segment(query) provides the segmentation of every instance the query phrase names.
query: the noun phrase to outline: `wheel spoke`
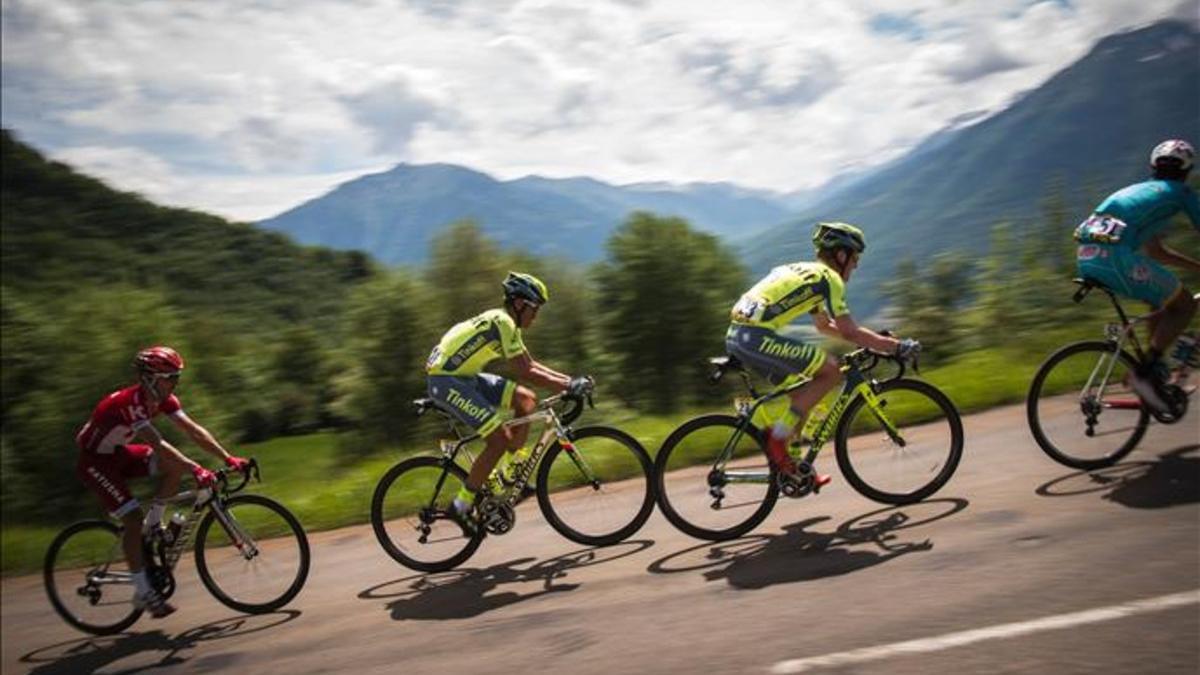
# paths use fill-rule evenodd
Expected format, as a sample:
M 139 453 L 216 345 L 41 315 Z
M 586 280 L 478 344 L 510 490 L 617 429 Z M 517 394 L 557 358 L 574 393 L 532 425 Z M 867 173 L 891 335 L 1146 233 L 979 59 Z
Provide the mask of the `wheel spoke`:
M 738 433 L 738 418 L 725 415 L 708 415 L 688 421 L 670 435 L 659 452 L 655 468 L 660 508 L 671 523 L 690 536 L 717 541 L 739 537 L 757 526 L 770 512 L 777 498 L 778 489 L 762 448 L 759 432 L 749 427 L 746 433 Z
M 648 455 L 636 440 L 616 429 L 607 427 L 585 427 L 576 431 L 570 447 L 557 445 L 548 451 L 539 470 L 538 487 L 539 502 L 547 519 L 556 530 L 573 541 L 589 545 L 610 545 L 629 537 L 640 528 L 653 509 L 652 486 L 652 468 Z
M 1133 450 L 1146 429 L 1148 417 L 1131 385 L 1135 364 L 1131 356 L 1117 354 L 1109 344 L 1101 342 L 1084 342 L 1065 347 L 1049 357 L 1035 376 L 1027 400 L 1027 415 L 1031 430 L 1040 447 L 1053 459 L 1073 468 L 1088 469 L 1111 465 Z

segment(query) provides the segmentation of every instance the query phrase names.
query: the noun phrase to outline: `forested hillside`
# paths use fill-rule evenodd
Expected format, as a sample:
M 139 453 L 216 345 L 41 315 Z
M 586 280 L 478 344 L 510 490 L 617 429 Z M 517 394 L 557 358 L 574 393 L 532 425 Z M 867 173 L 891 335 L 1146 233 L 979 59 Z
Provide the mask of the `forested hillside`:
M 1126 184 L 1147 177 L 1149 149 L 1165 138 L 1200 139 L 1200 34 L 1189 24 L 1167 21 L 1143 29 L 1104 38 L 1085 56 L 1004 110 L 976 124 L 932 138 L 907 155 L 812 206 L 787 223 L 742 243 L 746 260 L 753 271 L 764 272 L 775 264 L 812 255 L 806 235 L 815 221 L 831 219 L 858 223 L 868 231 L 868 253 L 849 292 L 853 309 L 867 315 L 882 306 L 881 286 L 895 275 L 898 263 L 907 259 L 923 266 L 926 256 L 955 248 L 977 258 L 989 250 L 990 228 L 1003 221 L 1036 239 L 1067 241 L 1073 226 L 1105 195 Z M 1049 223 L 1047 211 L 1058 212 L 1066 223 Z
M 596 375 L 605 405 L 666 412 L 725 395 L 705 384 L 704 357 L 719 352 L 730 305 L 748 281 L 732 253 L 682 220 L 636 213 L 604 244 L 605 260 L 594 268 L 504 248 L 467 220 L 443 228 L 432 240 L 425 267 L 379 269 L 365 254 L 297 246 L 284 236 L 201 213 L 160 207 L 46 160 L 5 132 L 3 153 L 3 440 L 4 501 L 26 520 L 88 511 L 95 506 L 74 478 L 74 434 L 101 396 L 131 380 L 130 359 L 137 348 L 162 341 L 177 347 L 189 362 L 178 391 L 187 411 L 228 444 L 333 428 L 347 462 L 399 443 L 411 443 L 426 431 L 410 413 L 409 400 L 424 395 L 424 361 L 443 330 L 500 302 L 500 282 L 510 268 L 534 272 L 550 284 L 552 301 L 524 338 L 537 358 L 569 373 Z

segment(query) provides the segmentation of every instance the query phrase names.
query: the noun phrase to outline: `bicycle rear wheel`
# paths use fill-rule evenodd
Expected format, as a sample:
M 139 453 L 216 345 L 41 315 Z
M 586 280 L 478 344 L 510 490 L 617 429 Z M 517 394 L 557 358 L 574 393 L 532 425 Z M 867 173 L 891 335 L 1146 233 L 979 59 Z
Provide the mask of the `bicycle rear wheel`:
M 835 447 L 839 467 L 847 481 L 861 494 L 877 502 L 896 505 L 913 503 L 925 499 L 939 490 L 955 472 L 963 450 L 964 434 L 960 416 L 952 402 L 936 387 L 919 380 L 896 379 L 878 385 L 877 397 L 883 407 L 882 412 L 897 433 L 893 436 L 878 415 L 866 403 L 865 397 L 857 396 L 848 406 L 838 426 Z
M 66 528 L 52 541 L 44 560 L 43 573 L 46 592 L 53 608 L 68 624 L 82 631 L 96 635 L 108 635 L 122 632 L 138 620 L 143 612 L 132 604 L 135 589 L 122 547 L 123 528 L 107 521 L 89 520 L 75 523 Z
M 742 536 L 761 523 L 770 513 L 778 497 L 775 470 L 768 464 L 762 432 L 748 423 L 737 433 L 744 421 L 731 415 L 711 414 L 695 418 L 683 424 L 668 437 L 656 457 L 655 470 L 657 500 L 663 515 L 678 529 L 694 537 L 714 541 L 724 541 Z M 726 446 L 734 440 L 736 434 L 738 439 L 729 456 L 725 455 Z
M 221 512 L 211 507 L 198 526 L 195 548 L 195 560 L 198 574 L 206 588 L 221 602 L 232 609 L 253 614 L 275 611 L 289 602 L 300 592 L 306 580 L 310 565 L 310 552 L 305 532 L 296 518 L 282 505 L 264 496 L 252 494 L 241 494 L 224 499 Z
M 1129 384 L 1138 363 L 1131 355 L 1106 342 L 1088 341 L 1065 346 L 1048 357 L 1033 378 L 1027 398 L 1027 417 L 1031 431 L 1038 444 L 1049 457 L 1068 467 L 1087 470 L 1111 466 L 1132 452 L 1146 431 L 1150 416 Z
M 418 571 L 433 572 L 448 570 L 466 561 L 477 549 L 482 541 L 483 529 L 473 535 L 451 516 L 454 496 L 466 482 L 467 473 L 455 464 L 445 465 L 443 459 L 425 456 L 407 459 L 393 466 L 378 483 L 372 500 L 371 520 L 378 542 L 390 556 L 402 565 Z
M 537 481 L 537 497 L 543 514 L 552 527 L 569 540 L 589 546 L 606 546 L 620 542 L 637 532 L 648 519 L 654 508 L 652 462 L 643 447 L 632 437 L 616 428 L 594 426 L 577 429 L 571 436 L 572 450 L 567 450 L 557 442 L 548 450 L 540 465 Z

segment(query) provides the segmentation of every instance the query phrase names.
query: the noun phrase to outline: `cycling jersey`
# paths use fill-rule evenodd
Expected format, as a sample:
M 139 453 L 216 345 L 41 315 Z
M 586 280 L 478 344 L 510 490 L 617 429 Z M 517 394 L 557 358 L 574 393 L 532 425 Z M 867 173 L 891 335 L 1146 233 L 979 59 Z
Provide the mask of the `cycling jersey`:
M 156 403 L 147 396 L 140 385 L 134 385 L 110 394 L 98 403 L 88 421 L 77 434 L 76 443 L 82 451 L 101 454 L 112 454 L 117 447 L 131 443 L 137 431 L 151 423 L 151 419 L 159 414 L 175 415 L 182 413 L 182 407 L 178 398 L 173 394 L 163 401 Z
M 426 367 L 428 375 L 449 375 L 464 377 L 479 374 L 488 363 L 498 358 L 510 359 L 526 352 L 520 330 L 511 316 L 503 309 L 493 309 L 455 325 L 444 335 L 427 360 Z
M 1200 230 L 1200 200 L 1192 189 L 1181 181 L 1151 180 L 1131 185 L 1113 193 L 1096 208 L 1093 215 L 1076 229 L 1075 236 L 1080 243 L 1119 245 L 1136 251 L 1165 228 L 1173 217 L 1181 211 L 1185 212 L 1195 227 Z
M 836 271 L 821 262 L 799 262 L 777 267 L 742 296 L 731 311 L 731 320 L 735 325 L 761 327 L 777 330 L 790 323 L 799 315 L 821 311 L 833 319 L 849 313 L 845 298 L 844 281 Z
M 1155 308 L 1161 307 L 1181 286 L 1179 280 L 1160 263 L 1138 252 L 1146 242 L 1159 234 L 1180 211 L 1185 212 L 1194 226 L 1200 229 L 1200 203 L 1194 191 L 1181 181 L 1151 180 L 1129 186 L 1112 194 L 1095 209 L 1094 213 L 1075 229 L 1075 238 L 1080 244 L 1077 251 L 1077 269 L 1081 276 L 1101 283 L 1119 294 L 1141 300 Z

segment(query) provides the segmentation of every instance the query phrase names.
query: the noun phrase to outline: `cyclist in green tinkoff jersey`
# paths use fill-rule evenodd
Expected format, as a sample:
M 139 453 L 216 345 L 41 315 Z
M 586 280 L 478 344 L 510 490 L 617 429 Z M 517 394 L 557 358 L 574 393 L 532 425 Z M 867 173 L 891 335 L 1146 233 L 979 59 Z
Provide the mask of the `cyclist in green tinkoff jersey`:
M 496 358 L 508 359 L 519 381 L 560 392 L 565 391 L 577 396 L 587 392 L 593 386 L 591 377 L 572 378 L 533 359 L 522 341 L 521 330 L 532 326 L 540 308 L 549 299 L 545 283 L 531 275 L 510 271 L 503 283 L 504 308 L 490 310 L 452 327 L 433 350 L 426 364 L 428 393 L 457 419 L 485 439 L 485 448 L 472 465 L 465 485 L 454 498 L 454 509 L 468 527 L 472 525 L 469 515 L 473 509 L 477 494 L 506 450 L 514 455 L 514 462 L 523 458 L 528 451 L 524 447 L 528 433 L 528 425 L 502 426 L 501 410 L 511 408 L 517 417 L 532 414 L 538 401 L 533 391 L 495 374 L 482 372 L 484 367 Z
M 1144 301 L 1160 313 L 1149 319 L 1150 341 L 1148 360 L 1135 374 L 1131 384 L 1145 403 L 1160 412 L 1169 408 L 1161 392 L 1170 375 L 1162 357 L 1169 346 L 1179 337 L 1198 310 L 1192 295 L 1173 274 L 1159 263 L 1167 263 L 1200 273 L 1200 262 L 1162 244 L 1162 233 L 1176 214 L 1184 212 L 1195 228 L 1200 231 L 1200 200 L 1186 182 L 1195 160 L 1195 149 L 1186 141 L 1173 139 L 1162 142 L 1152 150 L 1150 161 L 1152 179 L 1126 187 L 1107 197 L 1075 231 L 1078 271 L 1081 276 L 1101 283 L 1118 294 Z
M 842 380 L 837 357 L 829 356 L 819 347 L 784 336 L 776 332 L 803 314 L 810 314 L 818 331 L 876 351 L 896 354 L 899 358 L 911 358 L 919 352 L 920 344 L 912 339 L 901 340 L 880 334 L 857 324 L 850 315 L 845 299 L 844 288 L 865 249 L 865 238 L 860 228 L 840 222 L 817 223 L 812 240 L 819 260 L 812 262 L 799 262 L 776 267 L 742 296 L 731 312 L 732 323 L 726 335 L 726 351 L 773 385 L 782 387 L 805 378 L 812 378 L 807 384 L 791 392 L 789 410 L 768 429 L 767 451 L 771 462 L 781 473 L 795 475 L 798 469 L 787 451 L 790 440 L 817 403 Z M 831 481 L 828 475 L 816 475 L 817 488 Z

